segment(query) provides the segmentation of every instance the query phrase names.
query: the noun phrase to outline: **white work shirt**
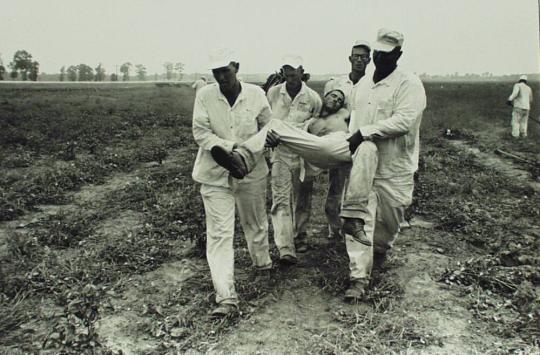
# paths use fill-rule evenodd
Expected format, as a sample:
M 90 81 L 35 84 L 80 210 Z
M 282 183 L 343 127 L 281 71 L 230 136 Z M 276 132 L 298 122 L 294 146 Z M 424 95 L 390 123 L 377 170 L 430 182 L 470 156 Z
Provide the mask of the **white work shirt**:
M 351 103 L 353 91 L 357 86 L 360 81 L 354 84 L 347 73 L 347 75 L 341 76 L 337 78 L 330 79 L 324 86 L 324 95 L 333 90 L 340 89 L 345 95 L 344 107 L 351 112 Z
M 376 177 L 381 178 L 401 177 L 413 174 L 418 169 L 419 149 L 419 129 L 423 112 L 426 106 L 426 94 L 422 83 L 419 78 L 415 75 L 396 69 L 387 77 L 377 83 L 373 82 L 372 76 L 364 76 L 360 81 L 354 95 L 353 109 L 349 126 L 351 134 L 359 129 L 364 137 L 372 137 L 377 146 L 379 159 Z
M 232 108 L 216 83 L 208 85 L 201 89 L 197 95 L 194 103 L 192 128 L 194 138 L 199 147 L 192 174 L 193 179 L 197 182 L 217 186 L 229 187 L 229 171 L 218 165 L 211 156 L 210 149 L 217 145 L 231 151 L 235 143 L 241 143 L 257 133 L 260 129 L 269 122 L 271 115 L 271 109 L 262 89 L 255 85 L 241 82 L 241 91 Z M 268 167 L 261 155 L 260 161 L 251 173 L 244 178 L 241 182 L 248 182 L 262 178 L 268 174 Z
M 205 87 L 207 84 L 207 82 L 201 79 L 199 79 L 193 83 L 192 86 L 196 91 L 197 94 L 199 92 L 201 88 Z
M 322 102 L 320 97 L 317 93 L 302 82 L 302 87 L 294 99 L 291 99 L 286 89 L 286 83 L 283 83 L 276 85 L 269 90 L 267 95 L 272 111 L 272 118 L 288 122 L 297 127 L 302 128 L 305 122 L 312 117 L 319 115 L 322 106 Z
M 322 102 L 320 97 L 317 92 L 310 88 L 303 82 L 300 90 L 292 100 L 286 89 L 286 83 L 279 84 L 274 86 L 268 91 L 267 95 L 272 111 L 272 118 L 287 122 L 298 128 L 303 129 L 310 118 L 319 116 L 322 106 Z M 282 157 L 287 157 L 292 160 L 296 158 L 296 162 L 300 161 L 298 156 L 289 151 L 289 149 L 283 146 L 278 146 L 275 150 L 274 158 L 278 155 Z
M 508 100 L 513 102 L 513 107 L 522 109 L 529 110 L 532 103 L 532 90 L 529 86 L 522 82 L 514 84 L 513 91 Z

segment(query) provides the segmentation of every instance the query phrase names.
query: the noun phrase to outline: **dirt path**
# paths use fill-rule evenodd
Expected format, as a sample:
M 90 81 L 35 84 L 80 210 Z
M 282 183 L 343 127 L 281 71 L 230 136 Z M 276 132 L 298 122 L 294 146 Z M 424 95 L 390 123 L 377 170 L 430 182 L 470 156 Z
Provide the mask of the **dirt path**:
M 284 353 L 298 354 L 327 352 L 338 353 L 405 351 L 410 348 L 424 353 L 449 354 L 483 352 L 497 339 L 485 335 L 483 325 L 472 318 L 462 299 L 436 280 L 447 266 L 449 257 L 443 254 L 444 250 L 436 246 L 439 235 L 430 229 L 431 224 L 418 220 L 418 224 L 405 231 L 397 243 L 392 257 L 387 263 L 375 286 L 375 292 L 386 289 L 402 294 L 398 297 L 390 296 L 391 300 L 376 300 L 372 303 L 351 305 L 343 302 L 342 294 L 323 290 L 314 284 L 320 271 L 310 266 L 314 256 L 305 255 L 308 261 L 300 265 L 288 275 L 282 285 L 284 291 L 262 310 L 251 317 L 240 322 L 237 329 L 230 333 L 209 349 L 213 353 L 265 354 Z M 319 237 L 316 248 L 325 248 L 324 242 Z M 369 338 L 355 338 L 355 334 L 366 334 Z M 388 303 L 383 305 L 377 301 Z
M 450 143 L 455 146 L 472 154 L 477 158 L 478 162 L 487 167 L 492 168 L 506 175 L 510 178 L 514 178 L 531 187 L 535 192 L 540 193 L 540 182 L 532 180 L 529 172 L 512 163 L 510 160 L 502 158 L 496 155 L 480 151 L 478 148 L 470 146 L 466 141 L 460 140 L 451 140 Z

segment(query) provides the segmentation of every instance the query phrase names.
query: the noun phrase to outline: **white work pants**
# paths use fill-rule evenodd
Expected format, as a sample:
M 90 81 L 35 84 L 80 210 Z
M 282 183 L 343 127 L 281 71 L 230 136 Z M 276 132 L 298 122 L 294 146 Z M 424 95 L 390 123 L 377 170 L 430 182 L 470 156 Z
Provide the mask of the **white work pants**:
M 521 136 L 526 137 L 527 135 L 528 118 L 529 114 L 529 110 L 518 108 L 513 108 L 512 113 L 512 119 L 511 123 L 512 131 L 512 136 L 517 137 Z
M 269 253 L 268 232 L 268 223 L 266 211 L 266 176 L 258 181 L 250 182 L 240 182 L 231 179 L 231 188 L 220 187 L 203 184 L 200 190 L 205 208 L 207 236 L 206 254 L 216 294 L 216 303 L 224 303 L 237 304 L 238 301 L 234 283 L 234 252 L 233 248 L 235 213 L 235 204 L 237 209 L 253 265 L 257 268 L 264 269 L 271 268 L 272 264 Z
M 378 163 L 377 148 L 373 142 L 363 142 L 358 148 L 353 157 L 353 164 L 349 178 L 346 183 L 342 205 L 341 216 L 349 218 L 359 218 L 364 220 L 366 234 L 372 245 L 368 246 L 361 243 L 351 236 L 346 234 L 346 247 L 350 262 L 350 276 L 352 280 L 370 277 L 373 260 L 373 252 L 385 252 L 391 248 L 400 230 L 400 225 L 404 220 L 404 210 L 412 203 L 413 181 L 413 174 L 400 177 L 384 178 L 374 178 Z

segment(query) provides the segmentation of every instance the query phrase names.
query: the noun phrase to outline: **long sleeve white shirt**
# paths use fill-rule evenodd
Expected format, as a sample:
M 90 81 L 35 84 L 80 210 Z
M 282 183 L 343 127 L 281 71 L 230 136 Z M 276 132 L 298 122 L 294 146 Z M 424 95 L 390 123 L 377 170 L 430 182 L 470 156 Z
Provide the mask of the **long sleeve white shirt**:
M 310 118 L 319 116 L 322 106 L 322 101 L 319 94 L 302 82 L 302 88 L 292 100 L 286 89 L 286 83 L 279 84 L 270 89 L 267 94 L 268 100 L 272 110 L 272 118 L 281 120 L 289 123 L 298 128 L 304 128 L 307 122 Z M 288 148 L 279 145 L 275 150 L 274 157 L 278 156 L 292 162 L 299 163 L 300 159 L 297 155 L 290 152 Z
M 533 96 L 532 95 L 532 90 L 529 86 L 522 82 L 515 84 L 513 88 L 512 94 L 509 96 L 508 100 L 513 102 L 513 107 L 522 109 L 529 110 L 532 103 Z
M 221 92 L 217 83 L 211 84 L 204 87 L 197 93 L 194 105 L 192 129 L 194 138 L 199 147 L 192 174 L 193 179 L 197 182 L 216 186 L 229 187 L 229 172 L 214 161 L 210 153 L 212 147 L 218 145 L 231 151 L 235 143 L 241 143 L 257 133 L 270 119 L 272 112 L 262 89 L 255 85 L 241 82 L 241 91 L 232 108 Z M 247 182 L 261 178 L 268 174 L 268 168 L 261 156 L 261 161 L 251 173 L 242 180 Z
M 418 168 L 419 150 L 419 129 L 423 112 L 426 106 L 426 96 L 424 88 L 419 78 L 415 75 L 396 69 L 387 77 L 377 83 L 373 82 L 372 76 L 363 76 L 355 90 L 349 130 L 352 134 L 359 129 L 364 137 L 372 137 L 378 147 L 379 161 L 376 174 L 376 178 L 389 178 L 409 175 L 414 173 Z

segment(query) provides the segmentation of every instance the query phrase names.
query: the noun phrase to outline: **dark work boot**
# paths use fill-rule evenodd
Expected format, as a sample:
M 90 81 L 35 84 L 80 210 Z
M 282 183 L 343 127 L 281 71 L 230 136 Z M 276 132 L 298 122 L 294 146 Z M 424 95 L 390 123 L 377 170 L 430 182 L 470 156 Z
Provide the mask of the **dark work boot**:
M 364 220 L 357 218 L 343 218 L 344 221 L 343 226 L 343 233 L 346 235 L 350 235 L 353 239 L 362 244 L 371 247 L 372 243 L 367 236 L 364 230 Z
M 361 279 L 351 280 L 351 283 L 349 287 L 345 292 L 344 296 L 346 301 L 352 302 L 356 302 L 364 300 L 367 294 L 367 291 L 369 287 L 369 280 L 366 278 Z

